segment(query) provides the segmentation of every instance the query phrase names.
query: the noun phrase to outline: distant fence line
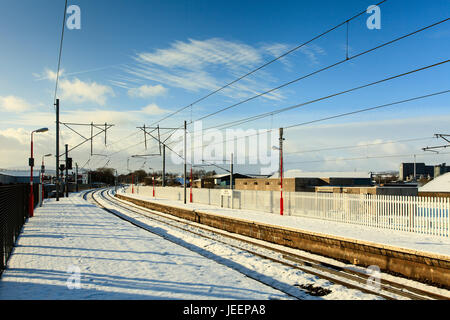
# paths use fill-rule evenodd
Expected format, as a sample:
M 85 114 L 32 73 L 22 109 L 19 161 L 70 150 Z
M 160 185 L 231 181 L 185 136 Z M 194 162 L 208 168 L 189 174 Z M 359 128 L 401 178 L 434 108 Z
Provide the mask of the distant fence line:
M 450 237 L 450 219 L 449 215 L 450 209 L 450 198 L 436 197 L 404 196 L 374 195 L 360 195 L 340 193 L 286 192 L 284 196 L 284 214 L 289 215 L 313 218 L 390 230 L 410 232 L 420 234 L 444 237 Z M 253 210 L 275 214 L 279 213 L 279 202 L 280 192 L 274 191 L 234 190 L 232 207 L 230 198 L 225 197 L 221 198 L 221 189 L 207 189 L 193 188 L 193 202 L 238 209 Z M 180 201 L 184 200 L 183 188 L 175 187 L 156 187 L 156 197 Z M 142 195 L 152 196 L 152 186 L 134 186 L 135 191 Z M 189 202 L 189 188 L 186 195 Z M 131 192 L 131 188 L 127 188 L 127 192 Z

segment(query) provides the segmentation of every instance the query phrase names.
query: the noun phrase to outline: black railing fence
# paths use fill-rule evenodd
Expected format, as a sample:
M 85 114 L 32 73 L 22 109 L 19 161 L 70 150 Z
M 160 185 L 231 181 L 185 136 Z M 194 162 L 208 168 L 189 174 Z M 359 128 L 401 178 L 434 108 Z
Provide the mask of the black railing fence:
M 29 216 L 30 184 L 17 184 L 15 185 L 10 185 L 0 186 L 0 277 L 6 266 L 6 264 L 11 254 L 13 248 L 25 222 Z M 38 203 L 39 199 L 38 188 L 38 184 L 35 184 L 33 189 L 34 193 L 34 208 Z

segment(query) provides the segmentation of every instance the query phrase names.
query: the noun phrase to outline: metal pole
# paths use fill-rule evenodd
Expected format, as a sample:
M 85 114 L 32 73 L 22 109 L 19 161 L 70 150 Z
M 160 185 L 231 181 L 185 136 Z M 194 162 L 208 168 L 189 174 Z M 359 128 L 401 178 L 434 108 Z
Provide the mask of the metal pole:
M 44 197 L 43 177 L 44 173 L 44 155 L 42 158 L 42 161 L 40 173 L 40 183 L 39 202 L 39 206 L 42 207 L 42 204 Z
M 153 197 L 155 197 L 155 176 L 154 171 L 152 176 L 153 188 Z
M 56 201 L 59 201 L 59 189 L 60 185 L 59 180 L 59 123 L 60 125 L 59 118 L 59 99 L 56 99 L 56 147 Z
M 68 144 L 65 144 L 65 180 L 64 178 L 65 184 L 65 197 L 68 197 L 68 164 L 67 166 L 68 160 Z
M 117 182 L 118 178 L 117 169 L 115 169 L 115 193 L 117 193 Z
M 34 201 L 33 182 L 33 131 L 31 134 L 31 153 L 30 160 L 31 158 L 30 167 L 30 192 L 29 211 L 29 217 L 33 217 L 34 209 Z
M 43 182 L 42 171 L 40 171 L 39 178 L 40 176 L 39 191 L 39 207 L 42 207 L 43 195 Z
M 145 148 L 147 151 L 147 147 L 146 132 L 146 127 L 144 123 L 143 128 L 144 134 Z
M 192 166 L 191 164 L 190 173 L 190 202 L 191 204 L 193 200 L 192 195 L 192 184 L 193 180 L 192 175 Z
M 230 168 L 230 188 L 232 191 L 233 187 L 233 153 L 231 153 Z
M 166 175 L 165 158 L 165 147 L 166 147 L 164 143 L 163 146 L 163 165 L 162 172 L 163 170 L 162 175 L 162 186 L 165 187 L 166 183 Z
M 231 207 L 233 210 L 233 153 L 231 153 L 230 166 L 230 182 L 231 198 Z
M 284 211 L 283 192 L 283 128 L 279 128 L 279 139 L 280 159 L 280 205 L 280 215 L 283 215 Z
M 91 122 L 91 139 L 90 137 L 91 143 L 91 147 L 90 145 L 91 149 L 91 157 L 93 153 L 93 122 Z
M 187 193 L 186 186 L 187 166 L 186 164 L 187 158 L 187 140 L 186 136 L 187 130 L 187 123 L 188 122 L 184 121 L 184 179 L 183 180 L 184 184 L 184 204 L 186 204 L 186 191 Z
M 76 192 L 79 192 L 78 177 L 78 165 L 79 164 L 75 163 L 76 167 L 76 175 L 75 179 L 76 185 Z

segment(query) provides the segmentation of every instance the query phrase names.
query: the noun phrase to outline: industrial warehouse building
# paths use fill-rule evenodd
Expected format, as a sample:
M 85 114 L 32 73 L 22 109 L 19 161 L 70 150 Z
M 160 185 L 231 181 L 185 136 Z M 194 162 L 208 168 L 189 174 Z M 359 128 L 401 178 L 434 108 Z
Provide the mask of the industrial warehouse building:
M 415 166 L 416 179 L 421 176 L 426 177 L 435 178 L 450 171 L 450 166 L 448 166 L 444 163 L 437 165 L 427 165 L 424 163 L 401 163 L 399 170 L 399 180 L 404 181 L 414 178 L 414 168 Z
M 26 183 L 30 183 L 30 170 L 0 170 L 0 184 L 11 184 Z M 33 174 L 33 183 L 39 183 L 40 179 L 39 175 L 39 171 L 34 171 Z
M 231 174 L 228 173 L 224 174 L 219 174 L 209 177 L 205 177 L 201 179 L 194 180 L 193 183 L 193 187 L 196 188 L 222 188 L 229 187 L 230 183 L 230 175 Z M 244 179 L 251 178 L 251 175 L 246 175 L 238 173 L 233 173 L 233 186 L 236 186 L 236 180 L 239 179 Z
M 316 187 L 352 187 L 356 186 L 361 187 L 368 187 L 372 186 L 371 177 L 370 173 L 360 172 L 304 172 L 297 170 L 289 170 L 283 174 L 283 191 L 290 192 L 317 192 Z M 240 179 L 236 179 L 235 190 L 241 190 L 279 191 L 281 182 L 278 173 L 266 178 Z

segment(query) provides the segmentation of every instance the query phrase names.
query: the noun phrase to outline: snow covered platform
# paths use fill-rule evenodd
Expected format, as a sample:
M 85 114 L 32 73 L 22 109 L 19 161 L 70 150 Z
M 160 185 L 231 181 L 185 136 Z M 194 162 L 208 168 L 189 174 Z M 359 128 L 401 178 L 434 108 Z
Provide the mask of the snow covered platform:
M 0 299 L 177 299 L 282 299 L 288 297 L 283 293 L 254 280 L 234 270 L 135 226 L 85 201 L 79 195 L 75 194 L 68 198 L 61 198 L 58 203 L 53 199 L 46 200 L 44 206 L 35 210 L 35 216 L 26 223 L 11 257 L 0 281 Z
M 149 208 L 178 215 L 182 214 L 193 217 L 192 220 L 201 220 L 212 226 L 226 226 L 225 230 L 251 236 L 284 245 L 361 265 L 377 265 L 383 270 L 396 272 L 415 279 L 450 285 L 450 240 L 443 238 L 397 231 L 375 229 L 368 227 L 294 216 L 284 216 L 254 211 L 224 208 L 203 204 L 190 203 L 184 204 L 183 202 L 127 193 L 117 193 L 120 198 L 126 197 L 139 205 L 144 205 Z M 442 275 L 437 277 L 438 272 Z

